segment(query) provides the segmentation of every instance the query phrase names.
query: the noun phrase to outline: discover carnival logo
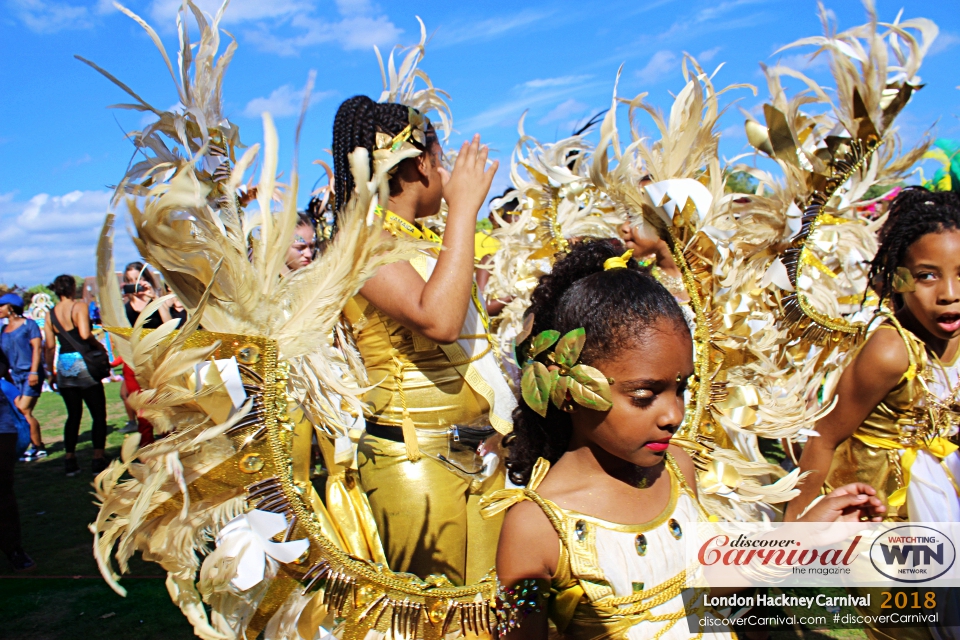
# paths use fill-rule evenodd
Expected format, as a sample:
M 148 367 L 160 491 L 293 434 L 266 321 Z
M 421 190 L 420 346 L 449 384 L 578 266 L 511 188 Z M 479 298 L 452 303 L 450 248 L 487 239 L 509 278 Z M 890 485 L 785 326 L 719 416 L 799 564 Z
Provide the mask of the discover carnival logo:
M 928 582 L 946 574 L 952 567 L 956 558 L 955 546 L 948 536 L 937 530 L 930 527 L 910 524 L 896 527 L 885 531 L 874 540 L 870 548 L 869 557 L 875 569 L 884 576 L 894 581 L 910 583 Z

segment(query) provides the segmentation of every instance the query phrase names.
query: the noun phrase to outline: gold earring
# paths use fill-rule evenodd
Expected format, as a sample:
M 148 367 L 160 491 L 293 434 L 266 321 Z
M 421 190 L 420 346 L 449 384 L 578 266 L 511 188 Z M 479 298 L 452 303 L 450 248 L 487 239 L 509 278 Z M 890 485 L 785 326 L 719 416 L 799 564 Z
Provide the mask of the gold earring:
M 682 382 L 683 378 L 681 374 L 678 374 L 675 381 L 679 383 Z

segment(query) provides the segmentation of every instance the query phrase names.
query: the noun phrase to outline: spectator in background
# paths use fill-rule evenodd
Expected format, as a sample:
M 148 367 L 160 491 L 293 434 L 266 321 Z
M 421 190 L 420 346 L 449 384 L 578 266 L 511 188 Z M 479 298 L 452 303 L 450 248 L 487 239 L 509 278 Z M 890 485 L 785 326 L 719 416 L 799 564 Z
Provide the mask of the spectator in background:
M 90 412 L 92 420 L 93 461 L 92 470 L 95 475 L 106 468 L 108 461 L 104 454 L 106 435 L 106 401 L 102 382 L 91 377 L 79 348 L 83 348 L 92 335 L 87 307 L 82 301 L 75 300 L 76 292 L 76 281 L 71 275 L 62 275 L 57 277 L 51 287 L 60 300 L 48 314 L 44 329 L 46 336 L 46 353 L 48 369 L 53 370 L 54 351 L 58 340 L 60 348 L 56 371 L 52 376 L 65 403 L 68 415 L 64 427 L 65 468 L 67 476 L 75 476 L 80 472 L 75 452 L 84 404 Z
M 133 282 L 125 283 L 123 292 L 126 296 L 125 311 L 131 326 L 135 325 L 141 312 L 157 297 L 158 288 L 152 274 L 147 270 L 143 268 L 143 263 L 136 262 L 128 265 L 125 274 L 125 279 L 132 275 Z M 157 328 L 171 319 L 168 306 L 164 305 L 148 317 L 144 324 L 144 328 L 152 329 Z M 140 271 L 134 273 L 134 268 L 140 264 Z
M 178 323 L 177 328 L 179 329 L 186 322 L 188 315 L 187 311 L 178 297 L 174 295 L 166 304 L 171 319 L 177 319 Z M 165 290 L 167 295 L 172 295 L 173 293 L 169 286 L 165 284 Z
M 0 349 L 8 362 L 10 379 L 19 391 L 15 406 L 24 416 L 30 426 L 31 436 L 31 444 L 21 458 L 22 461 L 33 461 L 45 457 L 47 453 L 43 444 L 38 420 L 33 415 L 33 411 L 40 396 L 45 376 L 40 357 L 42 338 L 40 329 L 34 320 L 23 317 L 24 307 L 23 299 L 15 293 L 8 293 L 0 297 L 0 319 L 7 319 L 7 324 L 0 332 Z
M 125 300 L 125 311 L 130 325 L 135 326 L 141 312 L 156 298 L 157 286 L 152 274 L 147 270 L 143 262 L 134 262 L 127 265 L 124 272 L 124 282 L 123 293 Z M 152 428 L 149 423 L 137 417 L 128 402 L 129 395 L 140 390 L 133 370 L 124 362 L 123 367 L 123 381 L 120 392 L 129 419 L 120 433 L 141 431 L 143 445 L 153 441 Z M 171 319 L 169 305 L 163 305 L 147 318 L 143 327 L 149 329 L 154 329 Z
M 133 285 L 137 283 L 145 265 L 141 262 L 135 262 L 127 264 L 124 270 L 123 284 L 121 293 L 125 308 L 131 296 L 126 293 L 127 285 Z M 135 411 L 128 404 L 129 391 L 124 380 L 120 387 L 120 397 L 124 405 L 128 419 L 125 425 L 120 431 L 120 433 L 130 433 L 138 430 L 138 423 Z M 125 380 L 128 366 L 118 357 L 118 364 L 122 365 Z
M 293 240 L 289 248 L 285 262 L 288 273 L 304 268 L 312 263 L 316 244 L 316 235 L 312 220 L 305 214 L 301 212 L 298 216 L 298 223 L 294 233 Z
M 14 468 L 17 457 L 16 452 L 18 434 L 15 421 L 15 409 L 9 402 L 5 394 L 0 393 L 0 548 L 7 556 L 14 570 L 18 572 L 26 571 L 35 567 L 34 562 L 22 547 L 19 513 L 14 490 Z M 0 352 L 0 377 L 7 375 L 8 365 L 6 358 Z

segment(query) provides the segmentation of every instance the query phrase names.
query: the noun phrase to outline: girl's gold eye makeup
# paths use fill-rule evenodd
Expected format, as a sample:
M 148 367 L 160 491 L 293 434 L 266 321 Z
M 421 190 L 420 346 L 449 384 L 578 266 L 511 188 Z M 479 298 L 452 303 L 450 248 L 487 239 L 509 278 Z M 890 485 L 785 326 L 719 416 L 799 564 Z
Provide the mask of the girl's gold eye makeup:
M 648 406 L 652 403 L 656 396 L 654 391 L 647 389 L 639 389 L 629 393 L 632 404 L 638 407 L 643 408 Z

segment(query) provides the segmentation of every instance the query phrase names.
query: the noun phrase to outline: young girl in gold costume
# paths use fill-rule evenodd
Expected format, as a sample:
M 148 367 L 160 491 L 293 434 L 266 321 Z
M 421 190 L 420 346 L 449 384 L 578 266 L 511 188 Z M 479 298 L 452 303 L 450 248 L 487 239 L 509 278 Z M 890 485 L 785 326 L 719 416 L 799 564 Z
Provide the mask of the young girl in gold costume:
M 480 520 L 476 504 L 483 492 L 502 486 L 503 478 L 496 455 L 481 455 L 485 441 L 510 430 L 510 413 L 516 403 L 500 371 L 487 329 L 489 323 L 474 282 L 474 236 L 477 214 L 487 194 L 498 163 L 486 168 L 487 150 L 477 136 L 461 147 L 453 170 L 448 174 L 441 162 L 442 150 L 433 126 L 414 109 L 396 103 L 376 103 L 366 96 L 356 96 L 341 104 L 334 123 L 334 141 L 336 212 L 344 206 L 355 189 L 347 156 L 358 147 L 368 148 L 374 173 L 380 151 L 410 150 L 412 156 L 398 165 L 389 182 L 389 198 L 379 210 L 386 232 L 434 245 L 411 260 L 382 267 L 344 309 L 373 388 L 364 397 L 367 428 L 357 452 L 362 488 L 367 493 L 391 569 L 424 577 L 441 573 L 457 585 L 480 580 L 493 566 L 499 522 Z M 448 203 L 448 214 L 442 239 L 416 221 L 439 212 L 442 198 Z
M 527 488 L 504 490 L 484 502 L 484 515 L 494 515 L 510 507 L 503 524 L 497 556 L 497 569 L 505 604 L 500 611 L 501 632 L 512 638 L 546 639 L 549 618 L 565 638 L 687 638 L 697 635 L 684 617 L 702 618 L 707 609 L 696 605 L 693 592 L 685 592 L 684 534 L 682 523 L 707 519 L 697 500 L 695 468 L 689 455 L 669 441 L 684 419 L 684 391 L 693 372 L 691 335 L 678 302 L 653 277 L 642 271 L 617 240 L 578 243 L 538 284 L 529 313 L 533 315 L 532 337 L 517 346 L 524 367 L 523 402 L 515 414 L 515 430 L 508 440 L 507 466 L 512 481 Z M 847 485 L 819 503 L 804 519 L 817 520 L 851 520 L 883 510 L 869 486 Z M 714 629 L 723 638 L 730 632 Z
M 786 519 L 795 518 L 822 490 L 852 481 L 869 483 L 889 505 L 888 520 L 960 522 L 960 496 L 957 481 L 960 476 L 960 460 L 950 439 L 957 434 L 960 385 L 956 360 L 960 343 L 960 200 L 951 192 L 932 193 L 921 187 L 906 188 L 892 202 L 887 220 L 880 233 L 880 248 L 873 261 L 870 278 L 882 300 L 893 306 L 894 312 L 881 311 L 875 321 L 880 323 L 846 369 L 837 385 L 837 407 L 817 424 L 818 437 L 809 439 L 800 459 L 800 470 L 810 473 L 799 496 L 788 505 Z

